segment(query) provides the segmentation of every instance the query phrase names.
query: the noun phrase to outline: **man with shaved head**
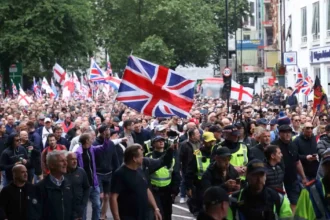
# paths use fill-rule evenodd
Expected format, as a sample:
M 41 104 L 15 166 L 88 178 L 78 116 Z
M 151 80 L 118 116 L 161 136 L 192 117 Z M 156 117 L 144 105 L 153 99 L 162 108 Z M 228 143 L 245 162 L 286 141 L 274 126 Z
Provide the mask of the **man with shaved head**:
M 302 127 L 302 131 L 300 135 L 296 138 L 295 138 L 294 142 L 297 146 L 300 159 L 304 169 L 306 177 L 310 180 L 315 179 L 319 164 L 317 153 L 317 143 L 316 138 L 313 133 L 313 128 L 314 128 L 311 122 L 306 122 Z
M 28 183 L 28 173 L 26 168 L 23 164 L 19 164 L 12 167 L 13 178 L 13 182 L 9 185 L 4 187 L 0 193 L 0 217 L 3 216 L 5 217 L 0 219 L 4 219 L 12 220 L 19 219 L 28 219 L 28 216 L 33 218 L 30 219 L 36 219 L 31 216 L 32 214 L 32 209 L 36 208 L 38 202 L 35 195 L 35 188 L 32 184 Z

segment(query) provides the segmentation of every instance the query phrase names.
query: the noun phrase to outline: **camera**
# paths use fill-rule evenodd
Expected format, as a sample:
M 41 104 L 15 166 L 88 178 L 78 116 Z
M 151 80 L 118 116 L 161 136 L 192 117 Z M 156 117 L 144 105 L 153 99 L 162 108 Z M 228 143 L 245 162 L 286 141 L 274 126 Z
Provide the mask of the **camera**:
M 167 133 L 169 147 L 170 146 L 173 144 L 177 144 L 179 141 L 179 134 L 180 136 L 179 132 L 171 128 Z

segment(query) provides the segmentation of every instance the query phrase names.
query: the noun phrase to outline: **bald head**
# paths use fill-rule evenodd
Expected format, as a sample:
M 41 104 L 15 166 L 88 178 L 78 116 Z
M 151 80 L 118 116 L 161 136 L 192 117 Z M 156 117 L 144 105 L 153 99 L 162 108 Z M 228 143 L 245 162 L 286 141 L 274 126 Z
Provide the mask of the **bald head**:
M 27 182 L 28 178 L 27 170 L 25 166 L 21 164 L 17 164 L 19 165 L 15 165 L 12 169 L 14 183 L 18 185 L 19 184 L 23 184 Z
M 189 130 L 195 128 L 196 128 L 196 124 L 193 122 L 189 122 L 188 124 L 187 122 L 186 128 L 187 126 L 187 130 Z
M 21 141 L 25 143 L 28 139 L 28 133 L 25 131 L 21 131 L 20 134 Z
M 69 172 L 74 171 L 77 167 L 77 157 L 76 153 L 72 152 L 68 152 L 66 158 L 67 156 L 67 167 Z
M 305 137 L 311 137 L 313 134 L 313 126 L 311 122 L 306 122 L 303 126 L 303 133 Z

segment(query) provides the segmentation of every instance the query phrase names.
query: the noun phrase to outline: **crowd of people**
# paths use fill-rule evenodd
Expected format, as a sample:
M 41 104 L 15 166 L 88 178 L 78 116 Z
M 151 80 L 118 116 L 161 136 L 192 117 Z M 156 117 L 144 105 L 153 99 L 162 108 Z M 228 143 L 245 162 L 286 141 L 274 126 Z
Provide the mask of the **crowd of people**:
M 107 219 L 106 213 L 110 207 L 114 220 L 125 220 L 172 219 L 172 203 L 187 203 L 190 211 L 199 220 L 244 219 L 248 220 L 297 219 L 330 219 L 330 148 L 330 118 L 327 114 L 313 113 L 311 100 L 305 105 L 299 103 L 288 87 L 286 98 L 277 103 L 255 98 L 252 103 L 239 103 L 231 99 L 229 107 L 224 100 L 196 97 L 190 116 L 184 119 L 176 116 L 165 118 L 145 116 L 119 103 L 104 100 L 63 102 L 49 99 L 42 100 L 23 108 L 19 106 L 16 100 L 6 100 L 0 107 L 0 164 L 2 189 L 0 193 L 0 219 L 65 220 L 78 220 L 87 219 L 86 215 L 87 205 L 90 200 L 92 211 L 92 220 Z

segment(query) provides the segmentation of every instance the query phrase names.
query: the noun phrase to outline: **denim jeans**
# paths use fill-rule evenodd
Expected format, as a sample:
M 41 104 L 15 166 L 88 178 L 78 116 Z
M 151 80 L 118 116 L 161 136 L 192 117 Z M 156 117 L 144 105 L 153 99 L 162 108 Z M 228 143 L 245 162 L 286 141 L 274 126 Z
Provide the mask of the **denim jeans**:
M 186 189 L 184 179 L 184 174 L 182 174 L 182 177 L 180 185 L 180 198 L 185 198 L 186 196 Z
M 5 171 L 0 172 L 2 173 L 2 183 L 3 187 L 4 187 L 10 184 L 10 181 L 7 180 Z
M 99 186 L 95 187 L 90 187 L 90 193 L 89 198 L 92 204 L 92 220 L 99 220 L 100 216 L 101 207 L 100 200 L 100 190 Z M 87 218 L 87 206 L 84 211 L 83 220 L 86 220 Z

